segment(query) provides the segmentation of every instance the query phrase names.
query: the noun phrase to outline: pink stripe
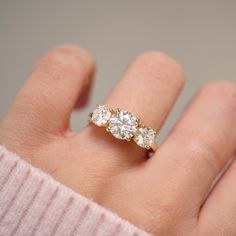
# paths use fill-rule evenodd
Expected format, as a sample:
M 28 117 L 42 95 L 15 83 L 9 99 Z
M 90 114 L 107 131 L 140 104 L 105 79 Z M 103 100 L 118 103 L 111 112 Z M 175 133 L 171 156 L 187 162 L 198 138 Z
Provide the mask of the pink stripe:
M 88 213 L 90 208 L 89 204 L 85 206 L 81 213 L 76 225 L 75 226 L 70 235 L 72 236 L 76 235 L 76 234 L 80 227 L 86 217 Z
M 31 235 L 31 236 L 35 235 L 35 232 L 36 234 L 38 228 L 43 220 L 47 211 L 48 211 L 48 209 L 53 202 L 56 197 L 58 193 L 58 187 L 57 187 L 51 196 L 44 209 L 42 212 L 42 213 L 34 227 L 32 232 Z
M 121 224 L 118 224 L 115 229 L 114 234 L 113 232 L 112 236 L 116 236 L 120 234 L 121 230 Z
M 3 152 L 0 156 L 0 163 L 4 158 L 4 154 Z
M 15 192 L 14 196 L 12 197 L 7 206 L 5 210 L 1 216 L 0 217 L 0 222 L 2 222 L 5 217 L 12 206 L 17 197 L 17 196 L 19 193 L 24 184 L 29 176 L 30 172 L 31 171 L 27 171 L 27 172 L 22 180 L 19 185 Z
M 103 212 L 100 216 L 98 221 L 94 229 L 92 234 L 90 235 L 94 236 L 98 234 L 97 233 L 99 228 L 103 223 L 105 219 L 105 215 Z
M 68 211 L 74 200 L 73 197 L 70 197 L 67 203 L 58 219 L 50 235 L 52 236 L 57 234 L 56 233 L 56 232 L 63 219 Z
M 13 165 L 11 167 L 9 171 L 3 180 L 0 187 L 0 192 L 1 192 L 3 188 L 6 184 L 13 172 L 16 167 L 17 167 L 18 163 L 16 160 Z
M 13 230 L 11 234 L 13 236 L 15 235 L 18 229 L 21 225 L 23 220 L 27 214 L 30 208 L 34 202 L 42 186 L 43 186 L 44 180 L 41 180 L 38 187 L 37 188 L 31 199 L 25 209 L 20 218 L 20 219 L 17 224 Z

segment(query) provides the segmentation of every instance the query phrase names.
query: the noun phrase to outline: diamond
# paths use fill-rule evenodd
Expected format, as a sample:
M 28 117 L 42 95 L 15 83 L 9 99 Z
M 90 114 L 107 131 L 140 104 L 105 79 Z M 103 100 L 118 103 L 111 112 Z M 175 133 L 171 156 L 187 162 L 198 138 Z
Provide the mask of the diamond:
M 155 138 L 156 134 L 154 130 L 148 127 L 142 127 L 138 129 L 134 138 L 135 142 L 140 146 L 144 148 L 150 148 L 153 143 L 155 142 Z
M 119 139 L 125 140 L 129 141 L 134 135 L 137 130 L 138 124 L 137 118 L 131 113 L 127 111 L 123 111 L 119 110 L 117 112 L 112 115 L 108 123 L 108 128 L 112 135 Z
M 104 105 L 98 105 L 96 109 L 93 112 L 91 116 L 91 121 L 95 124 L 99 126 L 104 126 L 108 121 L 111 115 L 111 112 L 109 108 Z

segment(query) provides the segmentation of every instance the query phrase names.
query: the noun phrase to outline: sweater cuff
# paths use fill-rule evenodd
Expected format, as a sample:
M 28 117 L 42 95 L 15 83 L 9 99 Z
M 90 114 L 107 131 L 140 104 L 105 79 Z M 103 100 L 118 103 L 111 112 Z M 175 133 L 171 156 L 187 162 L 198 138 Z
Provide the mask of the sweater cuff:
M 146 236 L 150 235 L 108 210 L 97 204 L 91 200 L 73 191 L 55 180 L 49 175 L 34 167 L 14 154 L 5 149 L 3 146 L 0 146 L 0 235 L 63 235 L 73 236 L 77 235 L 86 236 L 90 236 L 99 235 L 106 236 L 110 235 L 114 236 Z

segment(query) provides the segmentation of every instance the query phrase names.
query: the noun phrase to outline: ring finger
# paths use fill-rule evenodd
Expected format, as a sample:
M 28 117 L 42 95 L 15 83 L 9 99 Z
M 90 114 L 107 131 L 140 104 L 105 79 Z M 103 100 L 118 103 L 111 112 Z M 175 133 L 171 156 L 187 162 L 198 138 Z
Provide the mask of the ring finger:
M 123 78 L 115 87 L 105 101 L 106 105 L 111 108 L 118 108 L 132 112 L 137 117 L 141 120 L 141 122 L 157 131 L 159 131 L 163 123 L 171 109 L 183 85 L 183 74 L 180 66 L 172 59 L 162 53 L 154 52 L 148 52 L 138 57 L 128 69 Z M 140 148 L 134 143 L 130 143 L 119 140 L 106 133 L 104 129 L 100 129 L 91 124 L 84 131 L 84 135 L 88 135 L 89 140 L 94 139 L 96 146 L 99 146 L 106 150 L 111 150 L 114 155 L 118 155 L 120 159 L 124 159 L 133 162 L 141 159 L 136 156 L 143 157 L 146 150 Z M 111 154 L 110 151 L 107 153 Z

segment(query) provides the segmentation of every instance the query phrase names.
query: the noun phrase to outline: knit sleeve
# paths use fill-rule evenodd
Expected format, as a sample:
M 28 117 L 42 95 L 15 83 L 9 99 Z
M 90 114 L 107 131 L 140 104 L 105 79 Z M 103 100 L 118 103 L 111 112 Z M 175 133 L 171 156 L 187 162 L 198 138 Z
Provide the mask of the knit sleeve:
M 74 236 L 78 235 L 83 236 L 146 236 L 150 235 L 108 210 L 97 204 L 90 199 L 86 198 L 54 180 L 51 176 L 34 167 L 0 145 L 0 235 L 16 235 L 29 236 L 38 235 L 42 236 L 53 235 Z

